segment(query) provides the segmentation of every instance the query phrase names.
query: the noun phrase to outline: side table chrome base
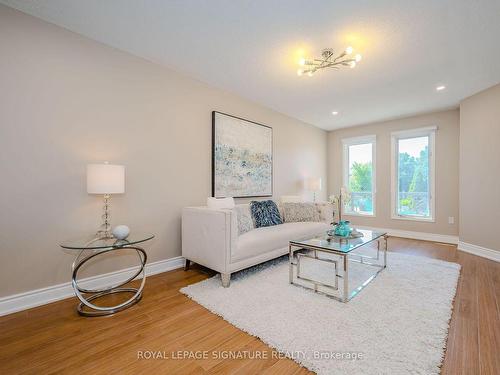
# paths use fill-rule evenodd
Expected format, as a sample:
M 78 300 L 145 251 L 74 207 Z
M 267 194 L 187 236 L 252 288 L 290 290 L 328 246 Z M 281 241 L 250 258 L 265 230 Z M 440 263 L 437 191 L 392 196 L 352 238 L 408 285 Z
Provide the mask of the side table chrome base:
M 126 309 L 141 300 L 142 296 L 142 292 L 146 281 L 145 268 L 147 257 L 146 252 L 142 248 L 134 246 L 122 246 L 118 247 L 112 247 L 95 252 L 79 260 L 86 249 L 81 251 L 73 263 L 72 285 L 76 295 L 80 302 L 77 307 L 77 311 L 80 315 L 90 317 L 110 315 Z M 139 259 L 140 266 L 137 272 L 125 281 L 113 286 L 109 286 L 101 289 L 86 289 L 79 286 L 77 279 L 78 272 L 83 265 L 95 257 L 105 254 L 111 251 L 123 250 L 135 250 Z M 133 293 L 133 296 L 124 302 L 114 306 L 98 306 L 90 302 L 102 297 L 119 293 Z M 123 288 L 121 287 L 138 277 L 139 275 L 143 276 L 139 288 L 127 287 Z
M 101 297 L 113 294 L 122 293 L 134 293 L 133 299 L 129 300 L 130 302 L 120 307 L 110 307 L 105 311 L 98 311 L 84 310 L 85 303 L 80 302 L 77 307 L 77 311 L 80 315 L 89 317 L 111 315 L 123 310 L 133 305 L 138 302 L 142 299 L 142 289 L 140 292 L 138 288 L 118 288 L 112 290 L 99 293 L 92 295 L 86 299 L 87 303 Z

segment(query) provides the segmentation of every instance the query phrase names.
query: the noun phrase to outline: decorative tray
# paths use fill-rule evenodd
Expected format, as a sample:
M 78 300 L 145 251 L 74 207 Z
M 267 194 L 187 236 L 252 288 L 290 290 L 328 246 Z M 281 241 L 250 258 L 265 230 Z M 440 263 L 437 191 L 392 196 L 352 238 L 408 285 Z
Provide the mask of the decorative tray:
M 334 231 L 327 231 L 327 234 L 329 238 L 330 239 L 334 238 L 346 240 L 359 238 L 364 236 L 363 233 L 359 232 L 355 229 L 353 229 L 349 236 L 339 236 L 332 233 L 333 234 L 329 234 Z

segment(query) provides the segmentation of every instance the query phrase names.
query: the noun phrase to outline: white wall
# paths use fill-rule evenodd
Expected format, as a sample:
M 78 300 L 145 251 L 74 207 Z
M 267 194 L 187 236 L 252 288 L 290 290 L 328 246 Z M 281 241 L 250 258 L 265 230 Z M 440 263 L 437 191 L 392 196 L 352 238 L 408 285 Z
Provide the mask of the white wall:
M 73 254 L 64 253 L 57 245 L 62 240 L 84 234 L 92 234 L 100 223 L 101 199 L 86 194 L 85 169 L 87 163 L 107 161 L 126 165 L 126 194 L 112 198 L 112 224 L 126 223 L 135 231 L 151 231 L 158 237 L 147 248 L 150 262 L 180 256 L 180 214 L 183 206 L 204 204 L 211 191 L 211 110 L 218 110 L 274 127 L 274 196 L 301 193 L 301 180 L 307 176 L 320 176 L 326 181 L 327 135 L 324 131 L 136 57 L 108 47 L 6 7 L 0 6 L 0 276 L 0 297 L 69 281 Z M 100 273 L 129 266 L 129 257 L 113 257 L 96 264 L 92 273 Z
M 460 227 L 460 241 L 500 252 L 500 239 L 498 231 L 500 224 L 500 84 L 463 100 L 460 105 Z
M 337 193 L 342 185 L 342 139 L 352 137 L 367 135 L 376 135 L 376 217 L 345 216 L 357 225 L 401 230 L 458 236 L 459 211 L 458 206 L 459 144 L 459 109 L 432 113 L 337 130 L 329 133 L 328 138 L 328 188 L 330 194 Z M 391 132 L 420 128 L 428 126 L 437 126 L 435 159 L 436 167 L 435 222 L 422 222 L 391 219 Z M 448 224 L 449 215 L 455 218 L 455 224 Z

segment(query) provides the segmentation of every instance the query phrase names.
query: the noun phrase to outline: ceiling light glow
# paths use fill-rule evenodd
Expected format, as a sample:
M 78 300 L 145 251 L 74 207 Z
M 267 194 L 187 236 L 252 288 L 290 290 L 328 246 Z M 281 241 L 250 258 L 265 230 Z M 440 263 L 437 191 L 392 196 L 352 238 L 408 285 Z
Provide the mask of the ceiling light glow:
M 445 89 L 447 87 L 443 85 L 441 85 L 436 87 L 436 91 L 441 91 Z
M 337 115 L 340 113 L 337 111 L 332 111 L 332 115 Z
M 362 58 L 361 54 L 357 54 L 354 56 L 349 56 L 353 52 L 353 48 L 349 46 L 344 51 L 339 54 L 335 54 L 332 48 L 328 48 L 323 50 L 320 58 L 308 58 L 302 57 L 298 60 L 298 64 L 302 67 L 297 72 L 298 76 L 306 75 L 311 77 L 316 71 L 328 68 L 339 69 L 343 67 L 347 67 L 354 68 L 360 62 Z

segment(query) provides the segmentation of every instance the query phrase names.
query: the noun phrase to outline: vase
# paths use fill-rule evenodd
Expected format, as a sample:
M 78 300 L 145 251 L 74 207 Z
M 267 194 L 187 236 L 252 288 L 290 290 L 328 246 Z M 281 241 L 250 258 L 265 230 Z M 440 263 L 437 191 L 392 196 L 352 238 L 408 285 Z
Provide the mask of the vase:
M 352 229 L 350 226 L 350 222 L 348 221 L 341 220 L 336 226 L 334 232 L 336 236 L 346 237 L 350 237 L 349 236 L 352 231 Z

